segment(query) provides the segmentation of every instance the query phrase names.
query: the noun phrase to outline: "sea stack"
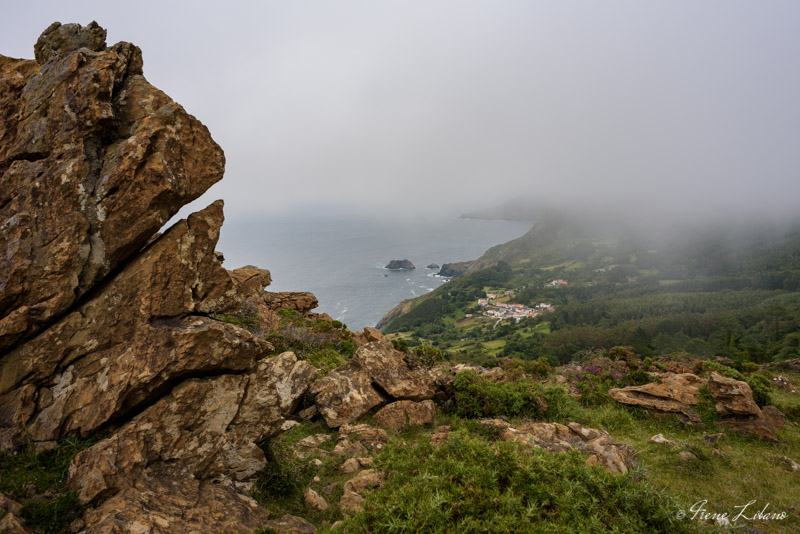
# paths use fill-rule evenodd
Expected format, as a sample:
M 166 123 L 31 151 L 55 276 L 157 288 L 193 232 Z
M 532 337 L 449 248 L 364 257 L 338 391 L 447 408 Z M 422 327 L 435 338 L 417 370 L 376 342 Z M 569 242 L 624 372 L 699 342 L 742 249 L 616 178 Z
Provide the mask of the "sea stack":
M 413 270 L 416 268 L 411 261 L 407 259 L 401 260 L 391 260 L 385 267 L 386 269 L 391 270 Z

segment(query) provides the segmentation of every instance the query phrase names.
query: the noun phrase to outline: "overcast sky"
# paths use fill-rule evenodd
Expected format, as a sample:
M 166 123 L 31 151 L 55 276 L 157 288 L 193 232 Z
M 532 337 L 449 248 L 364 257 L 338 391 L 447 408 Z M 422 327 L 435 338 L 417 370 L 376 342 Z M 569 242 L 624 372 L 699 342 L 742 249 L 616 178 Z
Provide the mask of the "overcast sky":
M 634 205 L 681 214 L 739 209 L 796 213 L 800 187 L 800 1 L 507 1 L 384 1 L 177 2 L 3 1 L 0 23 L 0 54 L 33 58 L 33 43 L 50 22 L 97 22 L 108 30 L 108 44 L 129 40 L 143 49 L 145 76 L 205 123 L 227 155 L 226 177 L 199 201 L 200 205 L 224 197 L 227 215 L 302 208 L 312 205 L 458 212 L 523 196 L 584 202 L 620 211 Z

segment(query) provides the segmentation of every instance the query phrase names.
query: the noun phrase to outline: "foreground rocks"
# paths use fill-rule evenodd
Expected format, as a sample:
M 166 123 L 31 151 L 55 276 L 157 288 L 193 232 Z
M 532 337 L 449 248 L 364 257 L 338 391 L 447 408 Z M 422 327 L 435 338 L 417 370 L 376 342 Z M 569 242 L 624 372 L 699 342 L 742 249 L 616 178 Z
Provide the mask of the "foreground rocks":
M 104 30 L 94 23 L 87 26 L 54 24 L 44 32 L 35 46 L 36 61 L 0 57 L 0 260 L 0 446 L 15 451 L 25 440 L 41 451 L 65 437 L 105 434 L 106 438 L 80 453 L 69 466 L 68 486 L 78 492 L 80 501 L 92 505 L 83 518 L 83 532 L 242 532 L 279 522 L 243 493 L 267 461 L 257 443 L 284 430 L 317 375 L 317 369 L 289 353 L 267 359 L 274 347 L 261 336 L 213 317 L 251 314 L 267 329 L 278 308 L 288 308 L 305 315 L 317 304 L 310 293 L 268 293 L 269 272 L 251 266 L 230 272 L 222 267 L 223 256 L 215 251 L 223 216 L 221 200 L 177 223 L 161 235 L 158 230 L 182 207 L 222 177 L 225 157 L 202 124 L 143 78 L 141 51 L 129 42 L 106 47 Z M 308 522 L 286 519 L 308 532 Z
M 633 386 L 609 390 L 609 396 L 618 402 L 667 413 L 678 413 L 686 422 L 700 424 L 701 420 L 697 410 L 700 399 L 700 389 L 705 386 L 714 402 L 714 409 L 719 418 L 719 425 L 746 434 L 753 435 L 766 440 L 777 441 L 776 431 L 780 430 L 785 422 L 785 416 L 775 407 L 767 406 L 763 409 L 759 408 L 753 398 L 752 391 L 747 383 L 726 377 L 713 371 L 707 379 L 702 379 L 691 373 L 662 375 L 656 382 L 640 386 Z
M 261 362 L 254 373 L 239 375 L 226 375 L 212 379 L 193 379 L 184 382 L 113 435 L 79 454 L 70 467 L 68 486 L 78 491 L 81 502 L 86 503 L 125 487 L 130 481 L 152 473 L 188 476 L 198 479 L 223 479 L 239 482 L 247 481 L 266 466 L 265 452 L 256 444 L 281 431 L 285 416 L 292 412 L 316 375 L 316 369 L 287 352 L 277 357 Z
M 529 423 L 516 428 L 504 421 L 497 419 L 480 419 L 480 423 L 498 430 L 503 441 L 513 441 L 531 447 L 536 446 L 555 452 L 564 452 L 575 449 L 587 455 L 586 463 L 590 465 L 599 465 L 611 473 L 627 473 L 629 468 L 636 465 L 633 459 L 636 452 L 632 446 L 614 442 L 607 432 L 586 427 L 574 422 L 567 425 L 555 423 Z
M 395 400 L 413 400 L 418 401 L 432 399 L 436 392 L 433 375 L 428 369 L 414 366 L 403 353 L 396 351 L 388 341 L 375 341 L 361 347 L 347 364 L 333 371 L 316 382 L 310 391 L 316 396 L 316 405 L 329 427 L 335 428 L 354 421 L 375 408 Z

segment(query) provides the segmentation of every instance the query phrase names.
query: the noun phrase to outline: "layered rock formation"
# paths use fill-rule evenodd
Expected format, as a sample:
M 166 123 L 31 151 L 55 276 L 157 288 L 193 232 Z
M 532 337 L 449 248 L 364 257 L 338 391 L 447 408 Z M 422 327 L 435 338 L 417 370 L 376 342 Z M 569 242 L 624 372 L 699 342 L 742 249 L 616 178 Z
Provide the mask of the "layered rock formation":
M 742 433 L 753 435 L 767 440 L 778 441 L 775 432 L 782 428 L 785 420 L 782 413 L 772 406 L 767 406 L 762 410 L 754 401 L 752 391 L 747 383 L 723 376 L 713 371 L 707 379 L 702 379 L 691 373 L 663 375 L 655 382 L 641 386 L 633 386 L 609 390 L 609 396 L 618 402 L 667 413 L 678 413 L 687 422 L 698 424 L 702 421 L 696 409 L 700 401 L 700 389 L 705 386 L 714 402 L 714 410 L 719 418 L 719 424 Z
M 127 42 L 105 47 L 105 31 L 94 23 L 87 26 L 54 24 L 43 33 L 35 47 L 36 61 L 0 57 L 0 250 L 0 448 L 14 450 L 26 442 L 41 450 L 68 436 L 108 435 L 75 458 L 70 467 L 68 485 L 78 491 L 81 502 L 95 504 L 85 517 L 85 532 L 120 532 L 135 524 L 143 531 L 249 531 L 266 525 L 268 513 L 239 491 L 267 464 L 258 442 L 279 432 L 318 374 L 315 368 L 289 353 L 263 360 L 274 350 L 267 341 L 239 326 L 214 319 L 215 314 L 251 313 L 267 328 L 276 322 L 275 310 L 285 306 L 306 314 L 317 304 L 312 294 L 271 294 L 264 291 L 270 273 L 252 266 L 228 272 L 215 248 L 223 218 L 221 200 L 158 234 L 165 221 L 223 176 L 224 154 L 200 122 L 144 79 L 140 49 Z
M 86 27 L 54 24 L 44 32 L 35 45 L 36 61 L 0 57 L 0 172 L 3 186 L 0 190 L 0 247 L 4 251 L 0 261 L 0 350 L 7 350 L 58 319 L 106 275 L 128 262 L 184 204 L 194 199 L 222 177 L 225 162 L 222 150 L 212 139 L 204 126 L 143 77 L 141 50 L 128 42 L 105 48 L 105 30 L 93 23 Z

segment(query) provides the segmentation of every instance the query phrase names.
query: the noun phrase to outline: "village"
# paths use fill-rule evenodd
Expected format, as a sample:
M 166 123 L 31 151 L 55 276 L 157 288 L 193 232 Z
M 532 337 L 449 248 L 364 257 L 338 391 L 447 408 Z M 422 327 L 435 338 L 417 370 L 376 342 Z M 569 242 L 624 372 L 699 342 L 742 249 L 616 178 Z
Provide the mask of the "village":
M 492 293 L 486 292 L 486 298 L 478 298 L 478 304 L 481 309 L 481 315 L 494 318 L 501 320 L 506 319 L 513 319 L 517 322 L 526 317 L 535 317 L 549 311 L 554 311 L 554 307 L 550 304 L 542 302 L 536 305 L 532 308 L 522 304 L 497 301 L 499 293 Z M 509 297 L 514 296 L 514 290 L 508 290 L 503 292 L 503 297 Z M 474 314 L 467 314 L 466 317 L 471 318 Z

